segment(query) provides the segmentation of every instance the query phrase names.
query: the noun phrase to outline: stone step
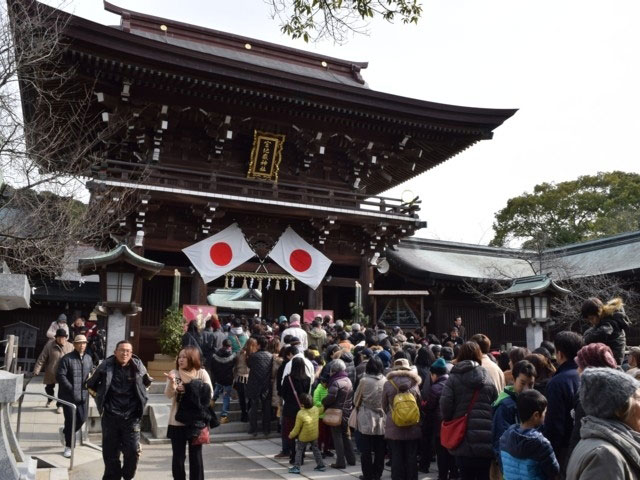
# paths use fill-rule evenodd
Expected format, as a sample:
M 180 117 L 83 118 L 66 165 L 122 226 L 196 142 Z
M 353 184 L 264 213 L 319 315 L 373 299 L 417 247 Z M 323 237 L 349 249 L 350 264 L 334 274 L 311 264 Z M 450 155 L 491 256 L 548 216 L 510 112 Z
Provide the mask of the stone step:
M 210 443 L 215 444 L 229 442 L 236 442 L 268 438 L 279 438 L 280 434 L 274 431 L 267 438 L 262 434 L 260 434 L 256 437 L 250 434 L 246 433 L 246 430 L 240 432 L 220 433 L 220 426 L 211 432 L 210 437 Z M 144 444 L 152 446 L 155 445 L 170 444 L 170 439 L 166 438 L 155 438 L 150 432 L 141 432 L 141 440 Z

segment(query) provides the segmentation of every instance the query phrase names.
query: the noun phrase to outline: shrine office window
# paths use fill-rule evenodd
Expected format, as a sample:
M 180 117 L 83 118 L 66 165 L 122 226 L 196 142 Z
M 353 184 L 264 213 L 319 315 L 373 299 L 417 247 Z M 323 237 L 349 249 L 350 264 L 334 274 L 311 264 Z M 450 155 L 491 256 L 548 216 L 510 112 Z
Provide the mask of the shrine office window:
M 396 325 L 404 327 L 419 327 L 420 323 L 418 315 L 416 311 L 416 306 L 411 305 L 407 298 L 388 298 L 381 314 L 377 320 L 382 321 L 388 326 Z

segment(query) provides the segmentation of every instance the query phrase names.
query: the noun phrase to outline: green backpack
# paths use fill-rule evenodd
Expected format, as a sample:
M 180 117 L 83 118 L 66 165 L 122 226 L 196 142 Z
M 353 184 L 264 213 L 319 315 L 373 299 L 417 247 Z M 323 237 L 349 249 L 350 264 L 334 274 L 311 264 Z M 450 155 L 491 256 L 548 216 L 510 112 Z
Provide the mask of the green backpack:
M 406 427 L 419 424 L 420 418 L 420 414 L 417 402 L 414 395 L 410 391 L 401 392 L 395 383 L 391 380 L 388 381 L 396 388 L 397 392 L 393 399 L 392 414 L 392 420 L 397 427 Z

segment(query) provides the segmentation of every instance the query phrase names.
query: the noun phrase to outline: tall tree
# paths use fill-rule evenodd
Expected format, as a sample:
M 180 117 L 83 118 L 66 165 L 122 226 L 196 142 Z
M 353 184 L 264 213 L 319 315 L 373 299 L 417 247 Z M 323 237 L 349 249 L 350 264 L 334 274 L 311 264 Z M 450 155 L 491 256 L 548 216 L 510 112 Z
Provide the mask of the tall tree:
M 640 174 L 614 171 L 582 176 L 572 181 L 556 183 L 543 183 L 535 186 L 533 192 L 509 199 L 505 208 L 497 212 L 493 227 L 495 235 L 489 244 L 493 246 L 506 246 L 515 242 L 520 242 L 524 248 L 560 246 L 634 230 L 640 229 Z
M 31 0 L 10 0 L 0 6 L 0 261 L 6 261 L 13 272 L 50 277 L 60 273 L 66 261 L 65 257 L 72 246 L 105 237 L 117 218 L 124 216 L 126 207 L 125 194 L 107 189 L 90 201 L 86 183 L 101 162 L 100 150 L 115 130 L 125 126 L 122 122 L 105 125 L 95 104 L 92 78 L 81 84 L 72 70 L 65 66 L 64 57 L 67 47 L 64 42 L 64 32 L 69 18 L 67 14 Z
M 345 43 L 350 33 L 365 33 L 369 21 L 375 18 L 381 18 L 389 22 L 400 19 L 402 23 L 417 23 L 422 13 L 422 5 L 416 0 L 266 0 L 272 5 L 272 15 L 279 18 L 282 23 L 281 28 L 282 32 L 295 39 L 301 38 L 305 41 L 316 41 L 328 38 L 339 44 Z

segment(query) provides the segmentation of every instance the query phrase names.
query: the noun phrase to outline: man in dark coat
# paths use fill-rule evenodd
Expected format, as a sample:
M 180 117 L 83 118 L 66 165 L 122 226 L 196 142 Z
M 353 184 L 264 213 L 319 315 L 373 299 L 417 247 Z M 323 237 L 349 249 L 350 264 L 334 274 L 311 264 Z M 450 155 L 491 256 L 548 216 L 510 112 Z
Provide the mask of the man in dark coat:
M 222 347 L 213 354 L 210 365 L 211 375 L 211 379 L 214 385 L 214 403 L 221 394 L 223 397 L 223 402 L 220 421 L 223 425 L 228 422 L 228 412 L 230 407 L 230 403 L 234 376 L 233 370 L 236 363 L 236 356 L 232 351 L 231 344 L 229 340 L 225 338 L 222 343 Z
M 262 412 L 262 423 L 263 433 L 267 436 L 270 432 L 271 410 L 271 390 L 272 382 L 271 377 L 273 358 L 272 354 L 267 351 L 268 342 L 266 338 L 261 336 L 257 338 L 259 350 L 248 357 L 247 362 L 249 369 L 249 375 L 245 391 L 247 396 L 251 402 L 249 414 L 250 428 L 249 432 L 257 437 L 257 431 L 258 409 L 260 408 Z
M 132 480 L 136 472 L 140 447 L 140 425 L 147 399 L 147 389 L 152 381 L 140 359 L 133 354 L 131 343 L 124 340 L 117 343 L 113 356 L 107 358 L 87 381 L 89 392 L 95 399 L 98 410 L 101 415 L 102 439 L 102 451 L 105 468 L 103 480 Z M 123 457 L 123 464 L 119 461 L 121 452 Z
M 83 335 L 77 335 L 73 340 L 74 351 L 67 354 L 60 360 L 56 377 L 59 385 L 59 398 L 76 405 L 75 418 L 76 416 L 75 431 L 79 432 L 87 417 L 87 404 L 88 394 L 85 383 L 91 372 L 93 365 L 90 355 L 85 354 L 88 339 Z M 71 455 L 74 411 L 72 407 L 63 404 L 64 422 L 63 432 L 65 442 L 64 457 L 68 459 Z
M 574 359 L 583 344 L 581 336 L 575 332 L 563 331 L 555 336 L 554 343 L 559 367 L 547 385 L 546 394 L 548 405 L 543 430 L 544 435 L 550 442 L 563 472 L 566 465 L 566 455 L 572 434 L 573 424 L 573 418 L 571 412 L 574 407 L 574 399 L 578 391 L 580 380 L 576 363 Z

